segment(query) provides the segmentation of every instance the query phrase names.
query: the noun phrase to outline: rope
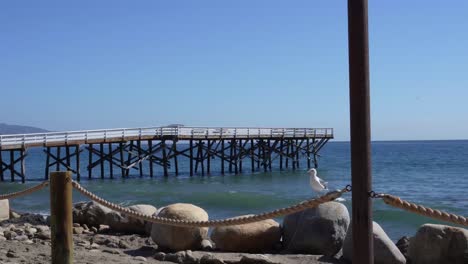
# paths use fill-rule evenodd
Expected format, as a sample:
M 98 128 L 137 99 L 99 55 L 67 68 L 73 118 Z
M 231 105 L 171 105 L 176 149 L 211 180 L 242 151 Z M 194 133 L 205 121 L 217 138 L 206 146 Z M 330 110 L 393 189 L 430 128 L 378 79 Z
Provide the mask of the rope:
M 38 191 L 49 185 L 49 181 L 45 181 L 33 187 L 21 191 L 5 194 L 1 194 L 0 196 L 0 200 L 6 199 L 10 199 L 15 198 L 21 196 L 27 195 L 34 192 Z
M 75 189 L 92 200 L 104 206 L 119 212 L 141 220 L 159 224 L 163 224 L 182 227 L 215 227 L 237 225 L 251 223 L 274 218 L 284 215 L 295 213 L 310 208 L 316 207 L 320 204 L 332 201 L 339 197 L 344 193 L 348 192 L 351 188 L 347 187 L 338 191 L 333 191 L 314 199 L 307 200 L 297 204 L 284 208 L 277 209 L 272 211 L 250 216 L 244 216 L 224 219 L 204 221 L 191 221 L 167 218 L 142 214 L 120 206 L 105 200 L 87 190 L 74 180 L 72 184 Z
M 461 216 L 430 208 L 426 207 L 403 200 L 400 198 L 392 195 L 386 194 L 375 194 L 371 197 L 382 198 L 385 203 L 392 206 L 411 212 L 418 214 L 436 219 L 454 223 L 459 225 L 468 226 L 468 217 Z

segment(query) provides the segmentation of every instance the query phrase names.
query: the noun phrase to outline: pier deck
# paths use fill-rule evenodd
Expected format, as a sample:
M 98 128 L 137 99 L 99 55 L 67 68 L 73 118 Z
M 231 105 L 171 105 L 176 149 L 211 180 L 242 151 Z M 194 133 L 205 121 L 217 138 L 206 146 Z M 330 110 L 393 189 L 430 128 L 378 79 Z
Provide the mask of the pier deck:
M 242 172 L 242 160 L 250 157 L 251 170 L 259 169 L 262 164 L 264 170 L 271 170 L 272 161 L 279 157 L 280 169 L 283 169 L 283 158 L 287 169 L 290 160 L 293 169 L 299 166 L 299 156 L 308 156 L 308 168 L 312 157 L 315 167 L 319 166 L 316 157 L 321 148 L 333 137 L 333 128 L 281 128 L 179 127 L 148 127 L 146 128 L 130 128 L 42 133 L 5 135 L 0 135 L 0 180 L 4 180 L 5 173 L 10 172 L 11 182 L 18 176 L 24 182 L 26 178 L 25 167 L 26 149 L 42 147 L 46 155 L 45 178 L 52 167 L 58 170 L 64 168 L 74 172 L 78 181 L 80 177 L 80 153 L 86 149 L 88 150 L 88 177 L 92 178 L 92 168 L 101 167 L 101 178 L 104 178 L 104 164 L 108 163 L 110 176 L 112 179 L 114 167 L 121 170 L 122 177 L 128 176 L 130 169 L 136 169 L 143 176 L 143 162 L 149 163 L 149 175 L 153 177 L 153 165 L 163 166 L 165 176 L 168 176 L 172 162 L 175 174 L 179 175 L 177 158 L 181 156 L 190 159 L 190 175 L 197 173 L 201 168 L 201 174 L 210 173 L 211 160 L 217 158 L 221 159 L 221 173 L 225 173 L 225 162 L 231 172 L 237 173 Z M 187 147 L 181 148 L 178 143 L 186 143 Z M 72 158 L 75 164 L 73 168 L 72 163 Z M 66 153 L 61 152 L 62 147 Z

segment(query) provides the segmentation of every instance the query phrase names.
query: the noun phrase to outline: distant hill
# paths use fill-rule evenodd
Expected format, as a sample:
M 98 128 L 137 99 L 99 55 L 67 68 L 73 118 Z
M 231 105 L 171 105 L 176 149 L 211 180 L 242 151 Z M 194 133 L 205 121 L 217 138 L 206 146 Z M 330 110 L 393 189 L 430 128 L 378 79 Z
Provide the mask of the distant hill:
M 27 126 L 16 125 L 12 125 L 1 123 L 0 124 L 0 135 L 9 134 L 20 134 L 35 133 L 48 132 L 48 130 L 43 129 L 35 127 Z

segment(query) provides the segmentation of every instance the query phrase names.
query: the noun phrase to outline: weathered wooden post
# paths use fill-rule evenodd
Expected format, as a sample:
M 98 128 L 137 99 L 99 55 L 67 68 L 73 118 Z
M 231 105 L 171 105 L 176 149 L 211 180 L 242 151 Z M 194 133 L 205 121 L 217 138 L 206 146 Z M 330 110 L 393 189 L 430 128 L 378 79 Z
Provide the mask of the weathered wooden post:
M 369 193 L 372 189 L 371 158 L 371 146 L 370 141 L 371 137 L 370 124 L 370 98 L 369 65 L 368 22 L 368 0 L 348 0 L 348 30 L 349 52 L 350 118 L 351 160 L 352 188 L 352 220 L 353 242 L 353 253 L 352 262 L 362 264 L 374 264 L 373 248 L 372 203 Z
M 72 174 L 71 170 L 66 172 L 52 172 L 50 176 L 50 201 L 51 215 L 50 219 L 51 233 L 51 255 L 53 264 L 69 264 L 73 263 L 73 251 L 72 228 Z

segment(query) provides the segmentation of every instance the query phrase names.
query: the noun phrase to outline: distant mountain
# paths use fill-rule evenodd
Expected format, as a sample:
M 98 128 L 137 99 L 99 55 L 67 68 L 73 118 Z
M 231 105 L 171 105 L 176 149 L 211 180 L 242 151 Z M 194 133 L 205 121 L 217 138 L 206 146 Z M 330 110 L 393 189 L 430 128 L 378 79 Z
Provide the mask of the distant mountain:
M 9 134 L 20 134 L 35 133 L 48 132 L 48 130 L 43 129 L 29 126 L 13 125 L 6 124 L 2 123 L 0 123 L 0 135 Z

